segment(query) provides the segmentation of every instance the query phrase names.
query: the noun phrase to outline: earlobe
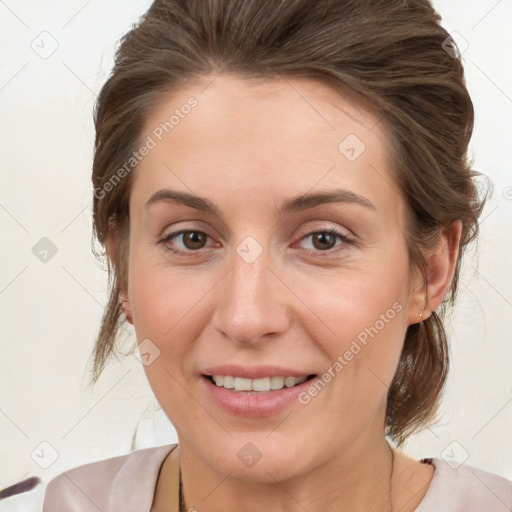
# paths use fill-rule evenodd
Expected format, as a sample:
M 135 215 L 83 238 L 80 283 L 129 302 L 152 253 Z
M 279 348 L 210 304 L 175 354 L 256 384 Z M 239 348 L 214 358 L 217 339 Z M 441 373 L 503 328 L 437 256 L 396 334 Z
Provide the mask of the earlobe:
M 133 326 L 133 320 L 131 306 L 127 293 L 121 291 L 119 298 L 126 320 Z M 110 229 L 105 239 L 105 247 L 109 260 L 112 261 L 114 260 L 115 250 L 115 235 L 112 229 Z
M 428 269 L 426 290 L 423 285 L 417 290 L 411 304 L 411 308 L 417 308 L 417 311 L 411 311 L 411 324 L 420 322 L 427 319 L 440 305 L 449 291 L 454 274 L 459 252 L 459 247 L 462 229 L 462 225 L 461 221 L 457 220 L 445 229 L 441 235 L 438 247 L 431 253 L 427 257 L 427 265 Z
M 126 293 L 121 291 L 120 296 L 121 304 L 123 309 L 126 320 L 132 325 L 133 325 L 133 320 L 131 306 L 129 299 Z

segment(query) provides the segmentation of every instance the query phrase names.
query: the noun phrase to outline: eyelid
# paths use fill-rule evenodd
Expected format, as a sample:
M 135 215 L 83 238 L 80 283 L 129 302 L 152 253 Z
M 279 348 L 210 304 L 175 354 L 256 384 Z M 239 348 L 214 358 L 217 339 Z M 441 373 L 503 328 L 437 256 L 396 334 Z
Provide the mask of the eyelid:
M 311 249 L 304 249 L 307 253 L 322 257 L 327 257 L 335 255 L 342 251 L 346 250 L 346 246 L 353 246 L 356 242 L 355 238 L 345 233 L 338 227 L 321 227 L 314 229 L 310 229 L 301 235 L 298 240 L 294 245 L 311 236 L 318 233 L 329 233 L 341 241 L 340 245 L 336 243 L 334 247 L 324 251 Z
M 335 231 L 342 235 L 348 239 L 353 239 L 355 242 L 356 236 L 349 228 L 341 227 L 336 224 L 325 224 L 325 220 L 323 224 L 317 223 L 316 225 L 310 226 L 300 231 L 299 240 L 301 240 L 304 236 L 314 234 L 312 233 L 324 232 Z
M 354 246 L 357 240 L 350 234 L 345 233 L 338 227 L 326 227 L 326 225 L 315 228 L 311 228 L 304 230 L 293 245 L 294 246 L 298 244 L 303 240 L 317 233 L 329 233 L 341 241 L 340 245 L 336 243 L 334 247 L 324 251 L 312 249 L 303 249 L 309 254 L 321 257 L 328 257 L 337 254 L 338 252 L 346 250 L 345 246 Z M 158 240 L 157 245 L 162 245 L 168 251 L 182 256 L 189 257 L 200 256 L 203 251 L 209 248 L 208 246 L 196 250 L 176 248 L 169 247 L 169 240 L 184 234 L 192 232 L 204 234 L 208 238 L 213 239 L 208 232 L 191 227 L 187 227 L 169 233 L 165 235 Z
M 169 240 L 189 232 L 201 233 L 205 235 L 210 239 L 214 239 L 207 232 L 199 229 L 191 228 L 184 228 L 179 230 L 171 232 L 162 236 L 162 237 L 157 240 L 157 245 L 163 245 L 165 249 L 173 253 L 186 256 L 194 256 L 198 255 L 208 247 L 203 248 L 195 250 L 190 250 L 178 248 L 179 249 L 172 249 L 167 245 L 170 243 Z

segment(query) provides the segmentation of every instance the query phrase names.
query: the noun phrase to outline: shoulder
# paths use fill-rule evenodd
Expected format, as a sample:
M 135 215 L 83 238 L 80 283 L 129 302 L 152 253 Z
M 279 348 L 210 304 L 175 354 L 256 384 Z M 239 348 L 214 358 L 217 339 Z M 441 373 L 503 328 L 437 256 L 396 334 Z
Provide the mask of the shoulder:
M 451 465 L 439 458 L 423 459 L 434 466 L 435 472 L 425 497 L 415 512 L 432 512 L 440 510 L 444 512 L 512 512 L 512 481 L 498 475 L 467 465 Z
M 124 505 L 123 510 L 135 510 L 139 512 L 144 509 L 149 510 L 153 498 L 153 494 L 159 471 L 164 459 L 177 445 L 173 444 L 137 450 L 126 455 L 115 457 L 79 466 L 66 471 L 55 477 L 47 484 L 44 499 L 43 512 L 81 512 L 98 511 L 107 512 L 117 510 L 120 504 Z M 126 496 L 130 496 L 128 504 Z

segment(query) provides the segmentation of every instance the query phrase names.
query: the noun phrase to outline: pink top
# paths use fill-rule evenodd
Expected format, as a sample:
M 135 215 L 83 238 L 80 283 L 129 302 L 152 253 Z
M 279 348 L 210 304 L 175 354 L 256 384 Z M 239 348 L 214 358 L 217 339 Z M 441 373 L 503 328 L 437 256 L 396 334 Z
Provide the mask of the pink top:
M 150 512 L 159 472 L 165 458 L 178 444 L 174 444 L 138 450 L 128 454 L 76 467 L 65 472 L 50 481 L 46 489 L 43 507 L 43 512 Z M 440 458 L 422 459 L 422 462 L 431 464 L 435 467 L 434 475 L 426 495 L 414 512 L 512 512 L 512 482 L 500 476 L 466 465 L 462 465 L 454 469 Z

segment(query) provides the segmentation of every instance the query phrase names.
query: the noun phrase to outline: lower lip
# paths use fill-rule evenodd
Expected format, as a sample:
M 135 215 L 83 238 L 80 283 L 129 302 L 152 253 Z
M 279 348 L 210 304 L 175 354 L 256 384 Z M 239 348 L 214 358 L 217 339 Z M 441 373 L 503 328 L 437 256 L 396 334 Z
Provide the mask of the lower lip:
M 307 380 L 300 384 L 290 388 L 284 388 L 267 392 L 258 392 L 253 394 L 249 394 L 245 392 L 236 392 L 214 384 L 208 377 L 200 376 L 207 393 L 208 393 L 217 405 L 229 414 L 247 418 L 259 418 L 271 416 L 281 412 L 298 400 L 299 394 L 307 389 L 314 378 Z

